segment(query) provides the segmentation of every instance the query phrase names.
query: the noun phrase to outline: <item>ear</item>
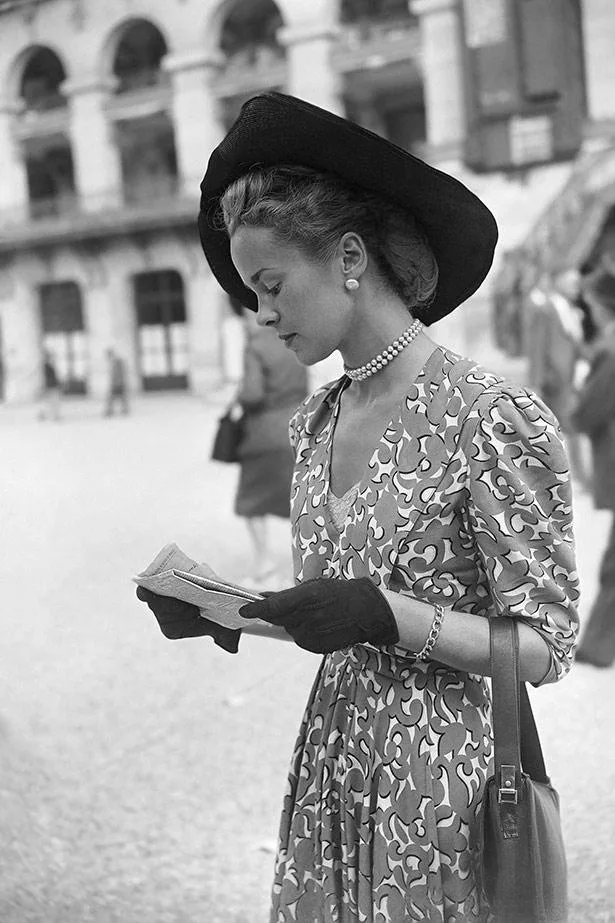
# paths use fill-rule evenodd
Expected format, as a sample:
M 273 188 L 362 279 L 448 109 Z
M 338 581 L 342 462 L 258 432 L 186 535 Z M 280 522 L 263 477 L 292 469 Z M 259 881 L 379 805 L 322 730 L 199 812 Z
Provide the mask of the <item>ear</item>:
M 368 253 L 363 240 L 361 236 L 354 232 L 346 232 L 340 240 L 338 247 L 338 254 L 344 278 L 351 277 L 357 279 L 366 271 L 368 265 L 369 259 Z

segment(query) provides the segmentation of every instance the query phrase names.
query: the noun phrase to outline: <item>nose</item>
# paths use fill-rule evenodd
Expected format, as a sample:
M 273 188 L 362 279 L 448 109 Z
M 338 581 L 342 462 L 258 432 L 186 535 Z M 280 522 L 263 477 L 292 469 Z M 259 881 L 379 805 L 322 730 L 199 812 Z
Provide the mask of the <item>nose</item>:
M 259 299 L 256 321 L 259 326 L 266 327 L 275 325 L 279 319 L 279 314 L 268 305 Z

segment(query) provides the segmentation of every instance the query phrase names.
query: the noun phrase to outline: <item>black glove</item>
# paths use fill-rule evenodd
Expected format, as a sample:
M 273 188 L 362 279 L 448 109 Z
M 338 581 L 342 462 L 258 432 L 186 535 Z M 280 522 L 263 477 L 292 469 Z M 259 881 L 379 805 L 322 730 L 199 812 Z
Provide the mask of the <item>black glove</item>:
M 241 629 L 230 629 L 200 616 L 198 607 L 171 597 L 159 595 L 139 586 L 136 591 L 137 598 L 145 602 L 154 614 L 165 637 L 173 640 L 210 635 L 217 645 L 230 653 L 237 653 L 241 633 Z
M 397 625 L 390 606 L 381 592 L 368 578 L 349 579 L 317 578 L 274 594 L 263 600 L 249 603 L 241 607 L 240 614 L 245 618 L 258 618 L 284 628 L 299 646 L 314 653 L 328 653 L 360 643 L 371 643 L 377 646 L 397 643 L 399 639 Z

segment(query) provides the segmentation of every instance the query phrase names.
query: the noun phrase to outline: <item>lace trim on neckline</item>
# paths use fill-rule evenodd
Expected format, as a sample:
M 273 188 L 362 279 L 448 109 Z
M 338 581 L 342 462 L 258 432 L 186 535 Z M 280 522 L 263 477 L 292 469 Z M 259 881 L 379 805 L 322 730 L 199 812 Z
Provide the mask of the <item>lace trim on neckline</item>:
M 360 484 L 360 481 L 353 485 L 344 493 L 342 497 L 338 497 L 329 489 L 327 500 L 327 505 L 330 516 L 336 529 L 341 532 L 346 519 L 351 508 L 357 497 Z

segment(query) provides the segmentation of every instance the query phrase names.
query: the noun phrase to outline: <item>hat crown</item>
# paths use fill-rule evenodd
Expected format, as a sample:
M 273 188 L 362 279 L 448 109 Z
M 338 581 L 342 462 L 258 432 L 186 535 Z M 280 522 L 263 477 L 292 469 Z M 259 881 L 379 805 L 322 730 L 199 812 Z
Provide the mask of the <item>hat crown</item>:
M 201 187 L 201 208 L 198 223 L 202 246 L 212 271 L 224 289 L 253 311 L 257 308 L 256 295 L 244 286 L 232 262 L 228 237 L 214 220 L 221 197 L 228 185 L 253 167 L 291 163 L 334 174 L 347 182 L 388 199 L 412 213 L 425 232 L 439 266 L 439 282 L 435 300 L 422 320 L 427 325 L 449 313 L 475 291 L 484 279 L 491 265 L 497 237 L 497 226 L 493 215 L 480 199 L 455 178 L 437 169 L 372 132 L 334 114 L 295 97 L 272 91 L 254 96 L 244 104 L 234 124 L 212 154 Z

